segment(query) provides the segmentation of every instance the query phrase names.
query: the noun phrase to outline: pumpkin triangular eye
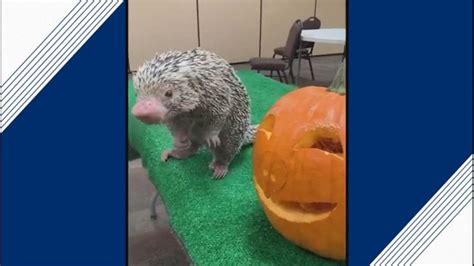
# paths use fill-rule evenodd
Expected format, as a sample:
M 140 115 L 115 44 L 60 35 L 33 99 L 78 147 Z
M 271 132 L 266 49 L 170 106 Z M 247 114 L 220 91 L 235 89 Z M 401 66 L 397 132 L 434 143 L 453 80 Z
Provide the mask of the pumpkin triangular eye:
M 321 150 L 330 153 L 340 155 L 344 154 L 343 148 L 338 132 L 333 128 L 319 128 L 305 132 L 302 138 L 295 146 L 296 149 L 305 149 L 312 148 Z
M 260 124 L 259 129 L 257 130 L 263 131 L 265 134 L 267 138 L 267 141 L 271 137 L 275 122 L 275 116 L 271 114 L 269 115 L 267 115 Z
M 319 137 L 321 138 L 317 138 L 311 147 L 332 153 L 341 154 L 343 153 L 343 148 L 341 143 L 338 139 L 334 139 L 329 137 Z

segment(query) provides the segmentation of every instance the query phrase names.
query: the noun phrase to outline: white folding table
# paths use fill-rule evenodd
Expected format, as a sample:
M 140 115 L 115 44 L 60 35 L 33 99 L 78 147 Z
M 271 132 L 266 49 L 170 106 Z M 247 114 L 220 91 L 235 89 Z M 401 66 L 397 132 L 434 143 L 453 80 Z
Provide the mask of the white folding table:
M 322 28 L 324 29 L 302 30 L 300 37 L 300 48 L 298 54 L 298 67 L 297 72 L 296 85 L 299 85 L 299 81 L 301 65 L 301 45 L 302 41 L 306 41 L 310 42 L 321 43 L 337 44 L 344 45 L 344 53 L 343 58 L 345 57 L 346 47 L 345 48 L 346 39 L 345 28 Z

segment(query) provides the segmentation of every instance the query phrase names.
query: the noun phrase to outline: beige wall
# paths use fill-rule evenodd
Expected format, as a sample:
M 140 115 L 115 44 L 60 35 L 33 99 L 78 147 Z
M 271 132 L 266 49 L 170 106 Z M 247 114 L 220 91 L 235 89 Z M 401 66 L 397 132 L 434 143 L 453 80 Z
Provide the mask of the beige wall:
M 291 25 L 298 19 L 303 20 L 314 15 L 314 8 L 315 0 L 262 0 L 262 28 L 261 51 L 261 57 L 272 57 L 274 48 L 285 45 Z
M 321 28 L 346 28 L 345 13 L 345 0 L 317 0 L 316 16 L 321 20 Z M 325 54 L 343 53 L 344 45 L 328 44 L 316 44 L 312 54 L 318 55 Z
M 149 59 L 158 53 L 170 50 L 181 50 L 190 49 L 198 46 L 197 33 L 197 17 L 196 4 L 195 0 L 130 0 L 128 5 L 129 9 L 129 60 L 131 70 L 136 70 L 144 61 Z
M 199 0 L 200 47 L 213 51 L 222 56 L 230 62 L 242 62 L 247 61 L 252 57 L 258 56 L 259 46 L 259 31 L 260 11 L 259 13 L 260 4 L 259 0 Z
M 129 8 L 129 58 L 131 70 L 136 70 L 138 66 L 158 53 L 170 50 L 184 50 L 193 48 L 198 46 L 198 9 L 196 4 L 199 3 L 199 24 L 200 46 L 216 52 L 232 63 L 246 61 L 252 57 L 258 57 L 260 47 L 262 56 L 272 56 L 274 48 L 285 44 L 290 26 L 297 18 L 302 20 L 314 15 L 315 2 L 317 2 L 316 15 L 322 22 L 322 28 L 345 27 L 345 0 L 219 0 L 130 0 L 128 4 Z M 314 54 L 318 55 L 336 53 L 342 53 L 343 45 L 316 44 Z M 260 19 L 262 22 L 260 43 Z M 260 1 L 263 3 L 260 11 Z

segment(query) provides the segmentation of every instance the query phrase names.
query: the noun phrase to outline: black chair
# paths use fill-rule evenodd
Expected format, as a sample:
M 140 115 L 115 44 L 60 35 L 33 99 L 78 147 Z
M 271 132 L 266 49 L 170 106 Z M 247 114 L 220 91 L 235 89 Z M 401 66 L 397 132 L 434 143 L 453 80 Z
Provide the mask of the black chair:
M 282 81 L 281 74 L 283 74 L 286 84 L 288 81 L 285 71 L 289 69 L 289 73 L 293 83 L 295 82 L 292 67 L 294 56 L 299 46 L 300 35 L 302 28 L 302 24 L 300 20 L 296 20 L 290 29 L 286 44 L 286 46 L 282 48 L 282 53 L 284 58 L 251 58 L 250 61 L 251 69 L 256 70 L 259 72 L 262 70 L 271 71 L 270 77 L 273 71 L 276 71 L 281 81 Z
M 313 80 L 315 79 L 311 60 L 311 56 L 313 52 L 314 46 L 314 42 L 309 42 L 303 41 L 301 44 L 301 50 L 302 48 L 301 55 L 302 59 L 308 60 L 312 78 Z M 303 24 L 303 29 L 319 29 L 321 26 L 321 22 L 318 18 L 314 17 L 310 17 L 304 21 Z M 285 59 L 284 52 L 285 47 L 278 47 L 274 49 L 273 59 L 274 58 L 278 55 L 283 57 Z M 298 57 L 298 53 L 299 51 L 298 49 L 295 53 L 294 57 Z

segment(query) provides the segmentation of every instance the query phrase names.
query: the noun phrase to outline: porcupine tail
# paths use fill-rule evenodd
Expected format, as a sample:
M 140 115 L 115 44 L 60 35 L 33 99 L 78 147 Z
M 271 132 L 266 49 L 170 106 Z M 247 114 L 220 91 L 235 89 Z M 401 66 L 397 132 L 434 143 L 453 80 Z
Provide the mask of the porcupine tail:
M 245 134 L 244 133 L 243 145 L 248 145 L 253 143 L 255 138 L 256 131 L 259 125 L 258 124 L 256 125 L 249 125 L 249 126 Z

